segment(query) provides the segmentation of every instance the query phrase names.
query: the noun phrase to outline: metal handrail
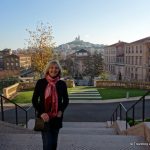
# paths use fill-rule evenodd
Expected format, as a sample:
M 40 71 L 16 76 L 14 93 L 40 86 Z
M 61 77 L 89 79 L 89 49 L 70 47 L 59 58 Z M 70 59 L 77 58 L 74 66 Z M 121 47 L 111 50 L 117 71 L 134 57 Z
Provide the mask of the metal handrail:
M 142 122 L 144 122 L 145 118 L 145 99 L 146 101 L 145 97 L 150 93 L 150 90 L 148 91 L 137 101 L 129 108 L 128 107 L 127 113 L 127 117 L 130 110 L 134 111 L 132 113 L 132 117 L 133 125 L 135 125 L 135 107 L 138 103 L 142 101 Z
M 120 109 L 120 115 L 119 120 L 122 120 L 122 108 L 124 110 L 126 115 L 125 114 L 126 126 L 126 130 L 128 126 L 127 125 L 128 112 L 132 109 L 133 110 L 132 114 L 133 120 L 133 124 L 135 124 L 135 107 L 138 103 L 142 101 L 142 120 L 144 123 L 145 117 L 145 98 L 150 92 L 150 90 L 147 92 L 138 100 L 129 108 L 127 110 L 126 107 L 121 103 L 119 103 L 112 114 L 111 119 L 111 125 L 113 121 L 118 120 L 118 109 Z
M 31 105 L 30 107 L 26 109 L 20 106 L 14 102 L 5 97 L 1 95 L 0 94 L 0 98 L 1 104 L 0 102 L 1 106 L 1 117 L 2 121 L 5 121 L 4 116 L 4 110 L 3 99 L 15 105 L 15 116 L 16 120 L 15 118 L 16 122 L 16 125 L 18 125 L 18 108 L 19 108 L 25 112 L 25 114 L 26 120 L 25 118 L 26 122 L 25 120 L 26 128 L 28 128 L 28 122 L 27 124 L 28 120 L 28 112 L 32 107 Z
M 127 111 L 131 109 L 133 107 L 138 103 L 144 99 L 145 99 L 145 95 L 146 96 L 150 93 L 150 89 L 149 91 L 145 93 L 142 97 L 133 104 Z
M 122 110 L 124 110 L 126 114 L 127 110 L 123 104 L 121 103 L 119 103 L 116 108 L 112 114 L 111 119 L 111 125 L 112 123 L 112 122 L 118 120 L 118 116 L 120 121 L 121 119 L 122 121 Z M 118 109 L 120 113 L 119 112 L 119 117 L 118 114 Z M 127 119 L 126 118 L 126 120 L 127 120 Z

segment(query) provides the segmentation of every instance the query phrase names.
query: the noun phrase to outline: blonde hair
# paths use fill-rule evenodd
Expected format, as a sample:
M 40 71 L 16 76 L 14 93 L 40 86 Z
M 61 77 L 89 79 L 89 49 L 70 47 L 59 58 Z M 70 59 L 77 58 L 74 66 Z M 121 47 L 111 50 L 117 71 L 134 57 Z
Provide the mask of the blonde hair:
M 62 72 L 62 70 L 60 64 L 58 60 L 53 60 L 49 62 L 46 66 L 44 72 L 44 76 L 46 76 L 48 74 L 49 70 L 51 64 L 56 64 L 58 66 L 59 70 L 58 76 L 61 76 Z

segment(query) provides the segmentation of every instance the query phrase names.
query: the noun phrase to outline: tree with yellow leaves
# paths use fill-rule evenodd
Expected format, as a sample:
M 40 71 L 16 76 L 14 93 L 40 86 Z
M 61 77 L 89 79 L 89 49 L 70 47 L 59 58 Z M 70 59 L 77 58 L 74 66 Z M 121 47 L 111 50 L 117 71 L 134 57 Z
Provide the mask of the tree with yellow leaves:
M 53 59 L 54 53 L 53 48 L 54 50 L 54 45 L 52 33 L 52 27 L 51 27 L 48 22 L 45 26 L 41 21 L 37 26 L 35 31 L 26 30 L 29 34 L 29 39 L 27 39 L 28 48 L 30 55 L 31 53 L 32 66 L 33 70 L 41 75 L 43 74 L 43 71 L 47 63 L 52 59 Z

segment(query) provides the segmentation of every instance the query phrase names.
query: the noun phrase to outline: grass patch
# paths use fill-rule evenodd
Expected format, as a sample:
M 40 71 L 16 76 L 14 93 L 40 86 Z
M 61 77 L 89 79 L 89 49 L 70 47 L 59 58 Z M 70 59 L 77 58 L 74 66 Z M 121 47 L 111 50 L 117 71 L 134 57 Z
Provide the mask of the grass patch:
M 26 91 L 22 92 L 19 92 L 17 95 L 12 101 L 16 103 L 31 103 L 33 92 L 34 91 Z
M 99 88 L 97 89 L 102 97 L 102 100 L 113 99 L 122 98 L 126 98 L 126 93 L 129 92 L 129 97 L 135 97 L 144 95 L 146 91 L 145 90 L 137 89 L 131 89 L 117 88 Z

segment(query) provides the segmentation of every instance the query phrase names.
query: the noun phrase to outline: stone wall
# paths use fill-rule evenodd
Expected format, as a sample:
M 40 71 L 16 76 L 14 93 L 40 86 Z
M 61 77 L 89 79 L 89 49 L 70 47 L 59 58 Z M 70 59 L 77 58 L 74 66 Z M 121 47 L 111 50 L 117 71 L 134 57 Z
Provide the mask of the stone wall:
M 19 89 L 19 83 L 17 83 L 15 84 L 5 88 L 3 88 L 3 96 L 9 99 L 15 95 Z
M 16 95 L 18 91 L 29 90 L 34 90 L 35 84 L 36 86 L 36 81 L 32 82 L 25 82 L 17 83 L 8 87 L 4 88 L 3 89 L 3 96 L 9 99 L 10 99 Z M 75 80 L 65 80 L 66 83 L 68 88 L 74 87 L 75 86 L 74 81 Z
M 146 89 L 150 89 L 150 82 L 128 82 L 114 81 L 106 81 L 98 80 L 94 80 L 94 86 L 97 87 L 116 87 L 131 88 L 135 88 Z

